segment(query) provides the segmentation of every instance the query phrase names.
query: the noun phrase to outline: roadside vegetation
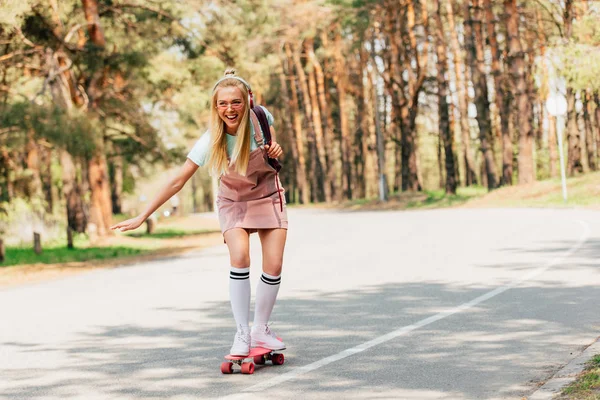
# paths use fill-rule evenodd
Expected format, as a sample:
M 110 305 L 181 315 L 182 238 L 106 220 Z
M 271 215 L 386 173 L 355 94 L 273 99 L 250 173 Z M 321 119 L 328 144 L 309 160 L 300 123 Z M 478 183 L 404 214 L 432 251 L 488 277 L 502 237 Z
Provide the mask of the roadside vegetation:
M 503 187 L 489 192 L 486 188 L 473 186 L 469 187 L 459 187 L 456 194 L 446 194 L 443 189 L 422 191 L 414 193 L 408 192 L 402 192 L 391 195 L 388 202 L 382 202 L 377 199 L 364 199 L 340 203 L 341 208 L 356 210 L 381 210 L 426 209 L 452 207 L 493 208 L 538 207 L 565 208 L 600 208 L 600 173 L 596 172 L 567 179 L 567 189 L 568 201 L 564 202 L 562 194 L 561 179 L 551 179 L 540 181 L 527 185 Z
M 564 400 L 568 399 L 577 400 L 600 400 L 600 354 L 598 354 L 589 361 L 585 370 L 581 374 L 576 381 L 563 390 L 562 395 L 556 400 Z
M 85 262 L 92 261 L 96 262 L 109 261 L 113 263 L 119 260 L 126 261 L 137 256 L 160 256 L 197 247 L 201 247 L 221 241 L 217 220 L 202 217 L 190 216 L 173 218 L 160 221 L 152 234 L 148 233 L 145 225 L 134 231 L 123 233 L 117 233 L 113 236 L 92 240 L 85 234 L 74 235 L 74 248 L 70 249 L 66 247 L 64 238 L 59 236 L 52 239 L 42 240 L 42 252 L 36 255 L 30 242 L 14 243 L 5 247 L 5 261 L 0 263 L 0 270 L 4 267 L 27 266 L 34 264 L 59 264 Z M 121 214 L 120 219 L 126 219 Z

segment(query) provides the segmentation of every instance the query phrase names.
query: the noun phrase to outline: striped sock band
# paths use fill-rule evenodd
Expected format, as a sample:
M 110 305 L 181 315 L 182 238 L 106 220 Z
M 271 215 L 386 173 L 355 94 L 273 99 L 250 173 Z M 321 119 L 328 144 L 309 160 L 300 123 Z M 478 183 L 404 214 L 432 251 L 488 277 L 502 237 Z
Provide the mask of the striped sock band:
M 230 272 L 230 278 L 236 280 L 242 280 L 249 279 L 250 274 L 249 272 L 249 268 L 243 269 L 232 268 L 232 270 Z M 245 270 L 248 272 L 235 272 L 235 270 Z
M 281 276 L 275 277 L 263 273 L 261 277 L 262 282 L 263 282 L 269 285 L 279 285 L 281 282 Z

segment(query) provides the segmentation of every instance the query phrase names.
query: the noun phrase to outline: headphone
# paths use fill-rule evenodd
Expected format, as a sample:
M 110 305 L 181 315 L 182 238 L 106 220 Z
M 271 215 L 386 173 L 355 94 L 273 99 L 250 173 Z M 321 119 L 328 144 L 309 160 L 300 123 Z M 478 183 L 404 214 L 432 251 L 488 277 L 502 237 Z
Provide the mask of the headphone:
M 212 90 L 213 95 L 218 85 L 222 82 L 227 79 L 235 79 L 243 83 L 248 90 L 248 100 L 250 105 L 250 109 L 254 108 L 253 98 L 253 94 L 250 86 L 248 82 L 241 78 L 233 75 L 227 75 L 216 82 Z

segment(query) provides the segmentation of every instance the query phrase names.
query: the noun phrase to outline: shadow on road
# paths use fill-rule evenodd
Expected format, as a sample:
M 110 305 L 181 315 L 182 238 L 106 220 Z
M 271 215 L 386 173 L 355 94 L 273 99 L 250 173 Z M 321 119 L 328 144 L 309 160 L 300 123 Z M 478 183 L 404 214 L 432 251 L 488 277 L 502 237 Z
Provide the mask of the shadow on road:
M 81 395 L 91 389 L 105 397 L 130 398 L 172 398 L 178 396 L 205 398 L 235 393 L 267 379 L 319 360 L 469 301 L 490 291 L 489 287 L 462 287 L 442 284 L 390 283 L 347 292 L 325 293 L 306 293 L 298 298 L 281 298 L 276 307 L 273 327 L 288 343 L 285 366 L 258 367 L 254 377 L 220 375 L 219 366 L 232 341 L 232 321 L 228 302 L 205 303 L 195 309 L 161 309 L 156 311 L 201 316 L 211 324 L 192 321 L 184 329 L 177 326 L 147 327 L 131 325 L 99 327 L 95 333 L 81 333 L 76 340 L 49 349 L 30 343 L 2 343 L 1 346 L 18 346 L 24 355 L 34 357 L 40 352 L 60 352 L 68 354 L 69 366 L 47 367 L 21 371 L 3 365 L 2 377 L 10 382 L 8 390 L 0 394 L 8 398 L 38 399 L 53 395 L 65 397 Z M 325 397 L 381 398 L 400 393 L 442 395 L 448 398 L 481 399 L 495 397 L 520 397 L 528 394 L 571 358 L 585 340 L 597 337 L 599 287 L 595 285 L 572 287 L 546 281 L 543 285 L 514 288 L 468 310 L 444 319 L 303 376 L 271 391 L 277 399 L 277 393 L 317 393 Z M 586 258 L 587 263 L 567 266 L 573 270 L 599 267 L 596 261 L 600 255 L 600 239 L 587 242 L 577 253 L 577 259 Z M 574 243 L 560 243 L 564 252 Z M 533 264 L 518 266 L 524 269 L 539 267 Z M 562 304 L 561 312 L 556 311 L 556 304 Z

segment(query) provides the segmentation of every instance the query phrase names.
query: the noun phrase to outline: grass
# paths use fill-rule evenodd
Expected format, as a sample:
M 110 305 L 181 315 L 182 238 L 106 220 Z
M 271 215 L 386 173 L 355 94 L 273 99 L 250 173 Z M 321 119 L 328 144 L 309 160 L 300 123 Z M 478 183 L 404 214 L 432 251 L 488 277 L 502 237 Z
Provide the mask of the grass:
M 17 265 L 23 265 L 40 263 L 45 264 L 57 264 L 95 260 L 101 260 L 129 256 L 145 254 L 150 253 L 150 250 L 132 247 L 121 246 L 105 247 L 93 247 L 69 249 L 64 245 L 44 246 L 43 251 L 40 255 L 35 254 L 32 247 L 6 247 L 6 258 L 4 262 L 0 264 L 0 268 Z
M 593 357 L 588 363 L 584 372 L 580 375 L 576 381 L 563 390 L 560 399 L 587 400 L 600 400 L 600 354 Z
M 410 201 L 406 204 L 408 209 L 423 208 L 425 209 L 430 208 L 437 208 L 457 206 L 465 203 L 472 199 L 482 196 L 487 193 L 487 189 L 480 187 L 470 187 L 466 188 L 458 188 L 456 195 L 447 195 L 444 190 L 428 190 L 424 191 L 426 197 L 423 199 Z
M 165 239 L 176 238 L 188 236 L 193 235 L 198 235 L 218 232 L 220 231 L 212 229 L 190 230 L 174 228 L 157 228 L 151 235 L 145 232 L 137 232 L 127 233 L 126 236 L 137 238 L 142 238 Z
M 493 191 L 467 204 L 472 206 L 495 207 L 551 207 L 555 208 L 578 207 L 598 207 L 600 204 L 600 172 L 595 172 L 567 179 L 567 203 L 564 202 L 562 194 L 562 187 L 560 179 L 552 179 L 536 182 L 530 185 L 505 187 Z
M 58 266 L 73 262 L 101 261 L 106 260 L 109 264 L 120 258 L 131 258 L 172 254 L 196 247 L 201 247 L 217 242 L 216 233 L 220 233 L 217 219 L 194 215 L 183 217 L 174 217 L 159 221 L 153 234 L 147 235 L 145 225 L 136 230 L 124 234 L 118 233 L 114 236 L 98 238 L 92 243 L 86 234 L 74 235 L 74 243 L 75 249 L 66 249 L 66 237 L 54 240 L 48 239 L 42 241 L 43 252 L 39 255 L 35 254 L 31 243 L 7 245 L 5 261 L 0 264 L 0 268 L 11 266 L 23 266 L 35 264 L 54 264 Z M 131 217 L 127 215 L 120 214 L 113 217 L 115 223 Z
M 386 210 L 425 209 L 455 207 L 460 206 L 478 208 L 485 207 L 504 208 L 527 207 L 546 208 L 550 207 L 557 208 L 577 207 L 586 208 L 600 208 L 600 172 L 595 172 L 567 179 L 568 202 L 563 201 L 561 179 L 550 179 L 533 183 L 529 185 L 517 185 L 499 188 L 489 192 L 485 187 L 459 187 L 456 195 L 447 195 L 441 189 L 412 193 L 406 192 L 391 194 L 388 202 L 381 202 L 377 199 L 360 199 L 338 204 L 333 206 L 356 210 Z
M 487 193 L 487 189 L 480 187 L 470 187 L 466 188 L 458 188 L 456 195 L 446 195 L 443 189 L 433 190 L 426 190 L 422 192 L 413 193 L 405 192 L 390 194 L 388 202 L 382 202 L 377 199 L 357 199 L 333 206 L 350 209 L 359 210 L 381 210 L 404 209 L 426 209 L 450 207 L 461 205 L 466 203 L 470 200 L 482 196 Z

